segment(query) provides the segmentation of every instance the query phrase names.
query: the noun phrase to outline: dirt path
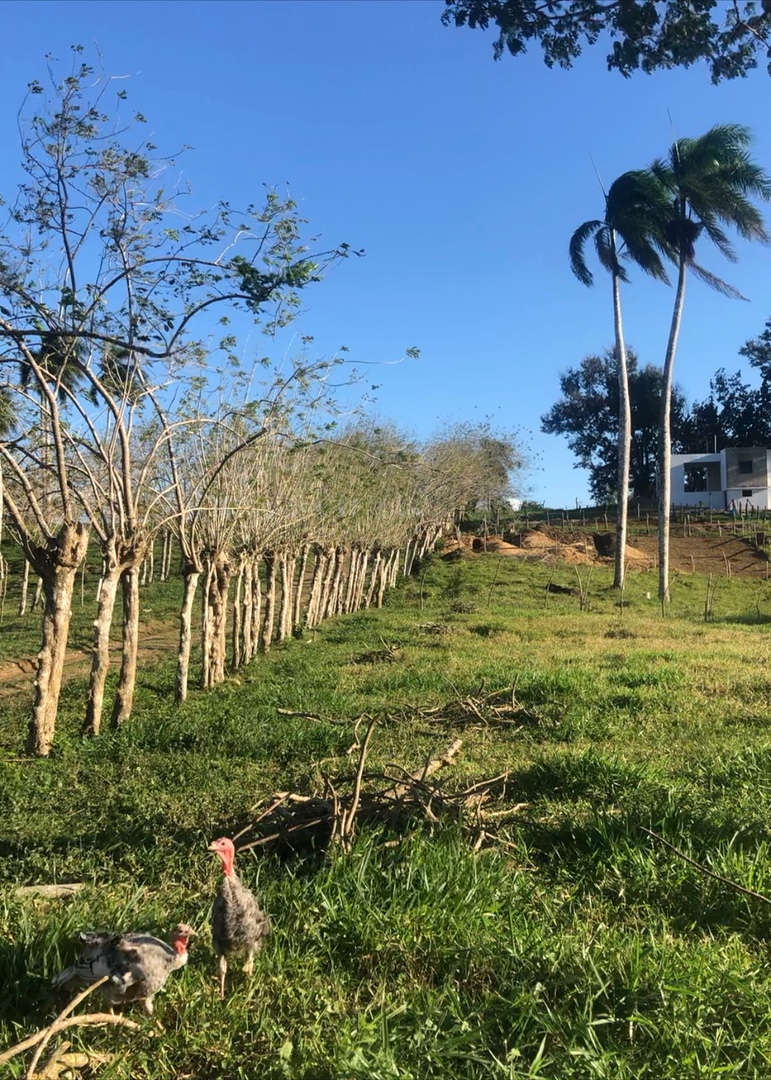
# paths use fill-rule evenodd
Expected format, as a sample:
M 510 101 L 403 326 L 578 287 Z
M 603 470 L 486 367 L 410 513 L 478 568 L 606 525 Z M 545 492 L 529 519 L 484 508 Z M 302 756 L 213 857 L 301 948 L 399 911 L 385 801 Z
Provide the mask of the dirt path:
M 177 651 L 179 628 L 175 621 L 166 623 L 158 621 L 144 624 L 140 630 L 138 658 L 138 666 L 140 673 L 145 663 L 154 663 L 162 654 Z M 37 660 L 35 654 L 0 663 L 0 699 L 14 696 L 32 689 Z M 78 677 L 87 678 L 90 669 L 91 657 L 90 648 L 68 648 L 65 660 L 64 681 Z M 120 639 L 110 642 L 111 667 L 115 668 L 120 664 L 121 650 Z

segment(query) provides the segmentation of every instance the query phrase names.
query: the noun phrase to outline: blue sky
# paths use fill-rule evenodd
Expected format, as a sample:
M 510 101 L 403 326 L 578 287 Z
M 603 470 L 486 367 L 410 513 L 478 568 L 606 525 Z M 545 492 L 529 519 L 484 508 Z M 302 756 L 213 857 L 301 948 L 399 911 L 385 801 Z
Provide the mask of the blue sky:
M 565 250 L 574 227 L 603 210 L 593 159 L 604 182 L 665 152 L 673 136 L 698 135 L 718 121 L 741 122 L 753 128 L 757 160 L 771 170 L 771 80 L 763 72 L 714 88 L 704 67 L 626 79 L 605 69 L 603 48 L 595 46 L 569 73 L 545 68 L 538 52 L 493 63 L 490 33 L 441 26 L 442 0 L 190 0 L 179 2 L 5 0 L 1 7 L 7 48 L 0 74 L 1 192 L 7 194 L 17 145 L 16 114 L 28 80 L 43 76 L 46 52 L 67 60 L 71 43 L 100 48 L 108 73 L 134 76 L 127 84 L 132 104 L 145 113 L 161 150 L 194 147 L 179 163 L 202 207 L 224 197 L 239 205 L 260 197 L 263 183 L 288 187 L 325 243 L 365 248 L 366 258 L 346 261 L 310 293 L 296 333 L 313 335 L 321 355 L 347 345 L 354 359 L 384 364 L 369 371 L 380 388 L 375 412 L 423 438 L 448 422 L 490 419 L 495 428 L 523 428 L 538 460 L 531 478 L 532 496 L 558 507 L 588 502 L 586 480 L 562 439 L 539 433 L 539 418 L 558 398 L 558 372 L 613 342 L 609 284 L 601 273 L 590 291 L 571 278 Z M 752 302 L 729 301 L 691 282 L 675 376 L 690 400 L 704 397 L 717 367 L 739 368 L 738 348 L 771 316 L 771 250 L 739 245 L 740 263 L 731 267 L 705 249 L 699 261 L 735 284 Z M 672 290 L 637 279 L 624 293 L 626 335 L 643 362 L 662 363 L 671 309 Z M 392 365 L 410 345 L 420 347 L 421 358 Z

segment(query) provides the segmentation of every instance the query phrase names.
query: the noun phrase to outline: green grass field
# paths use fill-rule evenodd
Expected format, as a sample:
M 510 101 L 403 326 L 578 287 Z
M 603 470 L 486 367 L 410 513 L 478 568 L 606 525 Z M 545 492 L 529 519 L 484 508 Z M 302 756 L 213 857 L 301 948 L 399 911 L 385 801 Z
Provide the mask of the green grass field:
M 391 596 L 386 609 L 331 620 L 310 636 L 279 647 L 213 693 L 194 692 L 181 710 L 172 705 L 173 657 L 141 672 L 135 714 L 125 729 L 90 742 L 79 739 L 83 686 L 71 681 L 64 694 L 56 754 L 46 762 L 20 758 L 28 702 L 17 698 L 0 699 L 0 1049 L 42 1026 L 66 1003 L 49 989 L 50 976 L 73 958 L 74 936 L 81 927 L 166 930 L 182 919 L 198 928 L 187 969 L 171 978 L 155 1004 L 163 1034 L 141 1019 L 141 1031 L 82 1029 L 72 1043 L 114 1055 L 99 1077 L 331 1080 L 413 1078 L 771 1078 L 771 976 L 768 959 L 771 907 L 702 874 L 641 831 L 647 825 L 715 871 L 771 897 L 771 582 L 718 581 L 712 622 L 703 621 L 707 581 L 695 574 L 676 577 L 670 611 L 662 619 L 653 574 L 631 576 L 621 609 L 607 570 L 579 568 L 590 602 L 544 592 L 553 570 L 491 555 L 453 564 L 438 559 Z M 361 824 L 352 852 L 300 858 L 250 852 L 239 861 L 242 877 L 257 890 L 276 927 L 250 981 L 234 969 L 229 999 L 219 1002 L 208 922 L 219 869 L 205 847 L 212 838 L 244 828 L 276 791 L 320 791 L 323 774 L 338 777 L 355 769 L 354 721 L 364 713 L 377 718 L 367 767 L 417 769 L 459 736 L 464 742 L 454 765 L 437 775 L 444 789 L 460 791 L 481 779 L 509 772 L 486 809 L 498 815 L 497 838 L 472 851 L 473 821 L 460 816 L 431 826 L 418 817 L 401 834 L 375 822 Z M 522 724 L 460 723 L 453 702 L 514 687 Z M 0 660 L 36 650 L 37 622 L 6 617 Z M 19 898 L 18 884 L 85 881 L 77 896 L 64 900 Z M 148 610 L 172 613 L 180 588 L 174 582 L 146 592 Z M 399 647 L 392 662 L 357 662 L 385 646 Z M 566 565 L 552 580 L 577 587 L 576 571 Z M 13 1059 L 6 1075 L 24 1076 L 24 1058 Z M 278 709 L 317 714 L 321 721 L 281 715 Z M 73 633 L 85 635 L 88 619 L 83 608 Z

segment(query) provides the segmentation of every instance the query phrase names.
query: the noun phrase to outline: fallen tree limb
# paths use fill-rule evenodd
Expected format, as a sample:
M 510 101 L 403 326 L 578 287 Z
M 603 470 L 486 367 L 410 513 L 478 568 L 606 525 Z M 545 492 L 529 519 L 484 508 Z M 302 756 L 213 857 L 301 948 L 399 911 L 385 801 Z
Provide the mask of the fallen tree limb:
M 748 888 L 716 872 L 689 856 L 651 829 L 641 825 L 641 830 L 673 852 L 679 857 L 693 866 L 703 873 L 731 887 L 744 894 L 760 900 L 771 905 L 771 898 Z

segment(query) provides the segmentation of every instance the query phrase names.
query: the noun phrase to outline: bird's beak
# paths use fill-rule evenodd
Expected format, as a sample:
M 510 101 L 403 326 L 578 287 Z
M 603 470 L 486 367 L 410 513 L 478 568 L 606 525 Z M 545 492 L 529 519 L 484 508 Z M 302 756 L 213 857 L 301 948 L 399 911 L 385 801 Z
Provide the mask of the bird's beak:
M 214 852 L 216 852 L 217 851 L 216 842 L 211 842 L 208 846 L 207 850 Z
M 188 937 L 193 937 L 198 936 L 198 935 L 196 931 L 191 929 L 188 933 Z

